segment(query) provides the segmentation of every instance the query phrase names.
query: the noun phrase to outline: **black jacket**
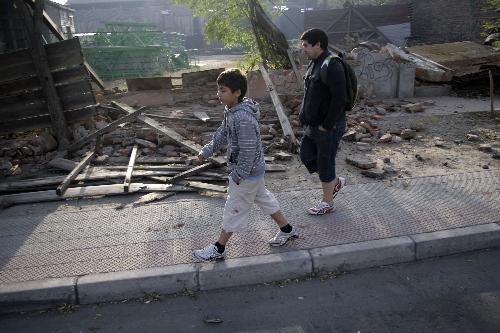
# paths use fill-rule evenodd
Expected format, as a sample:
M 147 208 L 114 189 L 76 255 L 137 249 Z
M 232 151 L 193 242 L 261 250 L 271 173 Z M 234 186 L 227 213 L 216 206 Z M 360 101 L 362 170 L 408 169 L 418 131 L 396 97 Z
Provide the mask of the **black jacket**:
M 304 83 L 304 95 L 301 112 L 299 118 L 303 125 L 316 126 L 320 125 L 327 130 L 332 130 L 338 121 L 344 118 L 347 99 L 347 91 L 345 75 L 343 66 L 338 60 L 332 59 L 328 65 L 327 76 L 327 85 L 323 83 L 320 77 L 320 69 L 323 62 L 330 53 L 326 50 L 316 59 L 311 61 L 307 70 Z

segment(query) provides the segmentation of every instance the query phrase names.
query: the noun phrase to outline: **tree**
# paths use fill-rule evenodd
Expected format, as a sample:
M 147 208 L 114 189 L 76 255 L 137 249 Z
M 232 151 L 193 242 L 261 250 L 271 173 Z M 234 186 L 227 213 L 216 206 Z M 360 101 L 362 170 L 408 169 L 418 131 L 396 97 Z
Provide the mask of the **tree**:
M 180 5 L 185 5 L 191 9 L 195 15 L 207 18 L 207 23 L 205 29 L 205 35 L 209 41 L 222 41 L 226 47 L 243 47 L 247 53 L 246 58 L 247 67 L 254 67 L 257 63 L 262 61 L 262 55 L 265 55 L 266 65 L 272 68 L 285 68 L 289 66 L 288 59 L 286 61 L 279 56 L 272 59 L 275 54 L 280 52 L 275 50 L 277 44 L 282 43 L 282 41 L 270 41 L 270 38 L 277 38 L 276 33 L 262 34 L 262 26 L 256 26 L 256 14 L 263 13 L 261 5 L 261 1 L 253 0 L 229 0 L 225 1 L 215 0 L 173 0 L 173 3 Z M 280 4 L 284 2 L 283 0 L 274 0 L 273 4 Z M 268 50 L 274 50 L 272 53 Z

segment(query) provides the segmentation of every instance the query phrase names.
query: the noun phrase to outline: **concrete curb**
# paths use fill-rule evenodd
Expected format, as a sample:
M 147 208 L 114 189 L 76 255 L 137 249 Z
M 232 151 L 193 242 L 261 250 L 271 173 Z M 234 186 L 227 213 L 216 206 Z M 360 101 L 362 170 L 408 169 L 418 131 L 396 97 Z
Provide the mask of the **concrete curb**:
M 45 308 L 64 303 L 85 304 L 113 301 L 141 297 L 148 293 L 171 294 L 186 290 L 206 290 L 270 282 L 283 279 L 304 277 L 313 272 L 344 270 L 353 270 L 414 261 L 427 258 L 500 246 L 500 225 L 496 223 L 475 226 L 355 243 L 251 257 L 228 259 L 223 262 L 211 263 L 184 264 L 172 266 L 129 271 L 95 274 L 84 276 L 42 280 L 0 285 L 0 313 Z
M 200 290 L 205 290 L 244 285 L 254 284 L 273 281 L 288 278 L 297 278 L 312 273 L 312 262 L 308 250 L 299 250 L 301 251 L 285 252 L 276 254 L 230 259 L 220 263 L 212 263 L 201 265 L 199 272 L 199 284 Z
M 76 295 L 76 277 L 66 277 L 64 278 L 59 278 L 39 280 L 6 284 L 0 284 L 0 313 L 31 310 L 52 307 L 59 304 L 73 304 L 77 302 Z
M 406 236 L 398 237 L 348 244 L 318 248 L 310 250 L 315 272 L 324 271 L 351 270 L 366 268 L 399 263 L 413 261 L 415 260 L 415 246 L 413 240 Z
M 500 246 L 500 226 L 495 223 L 467 227 L 414 235 L 409 236 L 415 242 L 416 260 L 453 254 L 492 247 Z
M 138 270 L 95 274 L 84 276 L 78 279 L 77 284 L 78 299 L 80 304 L 88 304 L 100 302 L 113 301 L 141 297 L 149 293 L 171 294 L 179 292 L 185 289 L 197 289 L 197 269 L 194 264 L 182 264 L 171 266 Z

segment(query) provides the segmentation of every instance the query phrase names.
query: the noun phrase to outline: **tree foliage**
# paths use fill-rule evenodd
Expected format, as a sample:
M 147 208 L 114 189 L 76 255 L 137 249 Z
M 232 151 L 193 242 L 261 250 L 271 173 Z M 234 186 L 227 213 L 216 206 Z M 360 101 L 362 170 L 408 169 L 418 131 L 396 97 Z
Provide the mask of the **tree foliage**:
M 185 5 L 191 9 L 195 15 L 206 19 L 205 34 L 206 38 L 210 41 L 222 41 L 226 47 L 241 47 L 245 50 L 247 54 L 245 58 L 245 67 L 250 68 L 254 67 L 257 63 L 262 61 L 259 52 L 256 39 L 249 19 L 250 13 L 248 5 L 248 1 L 236 0 L 228 0 L 224 1 L 218 0 L 172 0 L 175 5 Z M 279 4 L 285 2 L 282 0 L 274 0 L 273 4 Z M 262 0 L 257 2 L 262 4 Z

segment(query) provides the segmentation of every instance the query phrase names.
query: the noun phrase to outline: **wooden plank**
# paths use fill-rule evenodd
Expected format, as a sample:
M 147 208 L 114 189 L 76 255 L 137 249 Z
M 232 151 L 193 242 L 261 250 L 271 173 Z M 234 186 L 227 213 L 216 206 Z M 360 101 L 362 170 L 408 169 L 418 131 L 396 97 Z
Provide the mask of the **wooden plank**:
M 210 118 L 207 114 L 206 112 L 200 111 L 196 111 L 192 113 L 194 114 L 193 115 L 204 122 L 206 122 L 211 119 Z
M 41 39 L 42 34 L 42 21 L 44 4 L 44 0 L 37 0 L 34 5 L 33 12 L 33 22 L 31 22 L 31 16 L 26 6 L 22 1 L 16 0 L 16 4 L 21 11 L 24 18 L 25 26 L 28 32 L 31 46 L 31 53 L 42 88 L 45 94 L 51 121 L 51 125 L 55 133 L 58 143 L 58 149 L 64 149 L 69 145 L 67 126 L 62 107 L 55 88 L 52 76 L 48 64 L 47 54 Z
M 259 64 L 259 68 L 261 72 L 265 82 L 267 86 L 277 114 L 284 134 L 288 137 L 290 144 L 291 151 L 295 151 L 298 146 L 298 141 L 295 136 L 293 130 L 287 117 L 284 111 L 280 100 L 273 83 L 272 82 L 267 71 L 262 64 Z
M 91 134 L 80 140 L 70 145 L 67 150 L 70 151 L 76 150 L 92 140 L 97 137 L 114 130 L 120 125 L 126 122 L 134 121 L 138 115 L 143 111 L 144 107 L 143 107 L 116 120 L 104 127 Z
M 0 196 L 0 200 L 6 200 L 15 204 L 20 204 L 42 202 L 58 201 L 63 200 L 99 196 L 120 195 L 133 193 L 154 191 L 163 192 L 191 192 L 193 189 L 181 186 L 169 184 L 154 184 L 132 183 L 129 188 L 129 192 L 123 192 L 123 184 L 102 185 L 70 188 L 61 196 L 57 195 L 56 190 L 50 190 L 15 194 L 11 194 Z
M 196 154 L 203 148 L 199 145 L 191 141 L 186 139 L 178 133 L 171 129 L 150 118 L 140 114 L 137 118 L 161 134 L 165 135 L 187 149 Z M 134 112 L 135 110 L 129 106 L 123 103 L 113 101 L 112 104 L 116 106 L 122 110 L 128 113 Z M 218 165 L 226 164 L 225 163 L 224 159 L 220 157 L 208 159 Z
M 178 174 L 174 176 L 169 179 L 167 179 L 167 183 L 174 183 L 187 177 L 190 176 L 197 174 L 200 172 L 210 168 L 214 166 L 214 163 L 210 162 L 208 162 L 185 171 Z
M 132 177 L 133 170 L 135 163 L 136 158 L 138 154 L 138 146 L 136 143 L 133 147 L 131 154 L 130 159 L 126 173 L 124 182 L 123 187 L 124 185 L 124 192 L 128 192 L 130 185 Z
M 54 186 L 59 184 L 64 180 L 65 176 L 53 176 L 55 177 L 38 178 L 0 183 L 0 192 L 3 192 L 22 189 L 28 189 L 33 190 L 40 187 L 49 186 Z M 76 177 L 75 181 L 93 181 L 115 179 L 124 179 L 126 172 L 124 171 L 119 171 L 107 170 L 104 168 L 99 168 L 93 167 L 87 169 Z M 134 173 L 134 177 L 138 178 L 147 177 L 152 177 L 173 176 L 179 173 L 177 171 L 165 170 L 136 170 Z M 214 180 L 225 180 L 227 177 L 222 176 L 207 172 L 201 172 L 199 178 Z M 164 179 L 155 179 L 165 183 L 166 178 Z M 123 182 L 120 181 L 120 185 L 123 190 Z M 188 177 L 194 179 L 194 175 L 193 177 Z
M 296 83 L 297 87 L 299 90 L 303 88 L 302 83 L 301 85 L 302 80 L 301 76 L 298 70 L 294 57 L 292 50 L 288 49 L 287 52 L 289 59 L 290 63 L 291 63 L 294 74 L 296 79 Z
M 132 205 L 134 207 L 154 202 L 158 201 L 163 200 L 170 197 L 175 195 L 177 193 L 173 192 L 164 193 L 158 192 L 152 192 L 154 193 L 149 193 L 140 197 L 140 198 L 133 202 Z
M 51 126 L 51 120 L 49 115 L 44 115 L 42 116 L 34 117 L 14 120 L 4 121 L 0 121 L 0 134 L 19 132 L 25 131 L 37 128 L 47 128 Z M 93 114 L 95 110 L 95 106 L 90 106 L 78 110 L 66 111 L 64 114 L 68 122 L 84 119 L 89 117 Z
M 82 160 L 81 162 L 77 164 L 75 168 L 68 174 L 62 183 L 58 186 L 56 190 L 56 194 L 60 196 L 64 194 L 68 187 L 71 182 L 74 181 L 77 176 L 90 162 L 95 156 L 97 154 L 94 152 L 90 152 L 86 154 L 86 155 Z
M 222 193 L 226 193 L 227 191 L 227 187 L 218 185 L 210 184 L 202 182 L 193 181 L 189 181 L 184 184 L 186 186 L 197 189 L 202 190 L 206 190 L 218 192 Z

